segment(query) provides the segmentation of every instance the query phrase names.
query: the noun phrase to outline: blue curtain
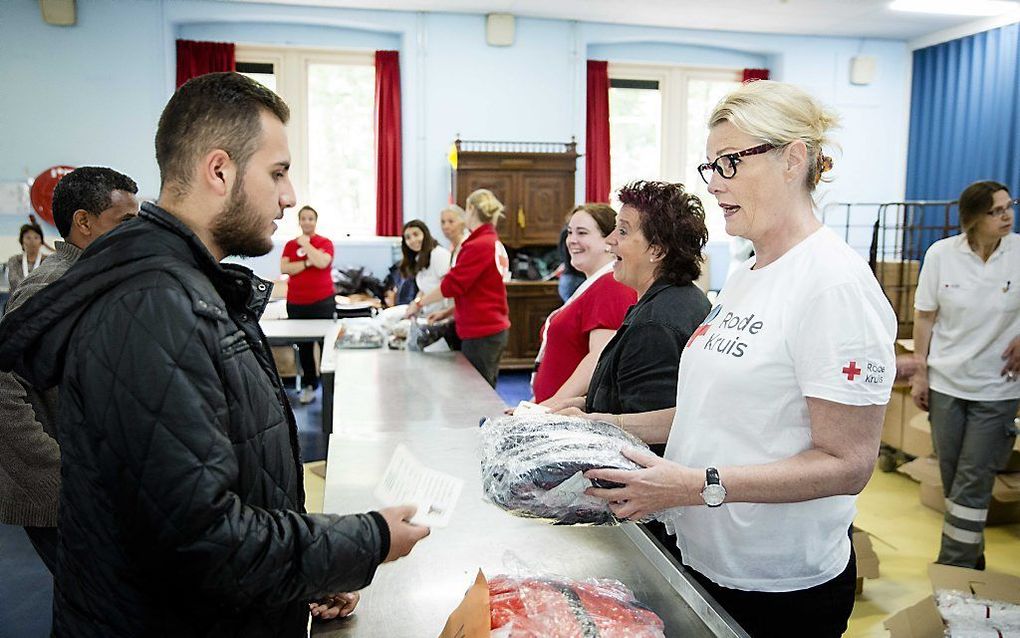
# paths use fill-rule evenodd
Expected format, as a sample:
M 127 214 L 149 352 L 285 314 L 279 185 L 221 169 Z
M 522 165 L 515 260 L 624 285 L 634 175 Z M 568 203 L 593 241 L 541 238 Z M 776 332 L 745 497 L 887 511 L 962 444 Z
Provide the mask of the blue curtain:
M 1020 41 L 1020 23 L 914 51 L 906 195 L 908 200 L 955 200 L 966 186 L 975 181 L 992 180 L 1006 183 L 1014 197 L 1020 195 Z M 945 209 L 924 207 L 913 222 L 922 228 L 915 240 L 921 256 L 928 245 L 942 236 L 942 228 L 945 224 Z M 956 210 L 950 210 L 950 224 L 957 225 Z

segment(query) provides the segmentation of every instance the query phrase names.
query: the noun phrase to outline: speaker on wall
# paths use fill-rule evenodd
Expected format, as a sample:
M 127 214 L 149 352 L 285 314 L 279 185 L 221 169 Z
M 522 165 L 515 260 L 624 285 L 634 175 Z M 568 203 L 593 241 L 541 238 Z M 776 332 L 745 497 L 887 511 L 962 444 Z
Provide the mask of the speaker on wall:
M 75 0 L 39 0 L 40 8 L 43 20 L 48 24 L 56 26 L 73 26 L 76 22 L 76 7 Z
M 486 26 L 486 40 L 488 45 L 493 46 L 510 46 L 513 44 L 515 35 L 515 17 L 511 14 L 494 13 L 487 15 Z
M 857 85 L 868 85 L 874 80 L 877 64 L 877 60 L 875 56 L 867 55 L 859 55 L 851 58 L 850 83 Z

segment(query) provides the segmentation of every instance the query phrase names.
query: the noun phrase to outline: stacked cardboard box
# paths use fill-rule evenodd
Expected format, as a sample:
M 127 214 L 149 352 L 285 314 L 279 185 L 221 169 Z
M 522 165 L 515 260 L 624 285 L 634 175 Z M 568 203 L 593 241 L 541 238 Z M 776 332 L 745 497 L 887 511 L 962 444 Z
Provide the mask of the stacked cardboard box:
M 1020 522 L 1020 472 L 999 474 L 993 487 L 992 498 L 988 514 L 987 525 L 1002 525 Z M 945 503 L 937 458 L 919 458 L 900 467 L 899 471 L 909 476 L 920 483 L 920 499 L 922 504 L 939 512 L 945 512 Z
M 919 261 L 915 260 L 895 261 L 879 261 L 876 265 L 876 276 L 883 290 L 889 299 L 898 320 L 897 339 L 912 338 L 913 317 L 913 307 L 920 266 Z

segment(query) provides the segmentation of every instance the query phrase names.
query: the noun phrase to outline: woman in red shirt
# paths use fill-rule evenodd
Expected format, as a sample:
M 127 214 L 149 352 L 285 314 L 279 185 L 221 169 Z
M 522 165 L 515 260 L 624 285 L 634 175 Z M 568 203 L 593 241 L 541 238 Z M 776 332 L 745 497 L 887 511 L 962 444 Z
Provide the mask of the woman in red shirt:
M 508 254 L 499 239 L 495 226 L 503 212 L 503 206 L 490 190 L 478 189 L 468 196 L 466 203 L 466 225 L 471 234 L 462 243 L 455 263 L 442 279 L 439 287 L 422 293 L 409 305 L 408 315 L 417 314 L 421 308 L 437 302 L 444 298 L 452 298 L 455 303 L 454 315 L 457 335 L 462 339 L 461 351 L 491 386 L 495 389 L 500 358 L 507 343 L 510 324 L 505 283 L 510 279 Z
M 297 213 L 302 234 L 285 245 L 281 261 L 281 272 L 289 276 L 287 295 L 287 310 L 289 319 L 333 319 L 335 314 L 334 287 L 331 274 L 331 266 L 334 254 L 333 244 L 329 239 L 315 233 L 318 215 L 312 207 L 306 205 Z M 299 399 L 301 405 L 313 402 L 319 383 L 318 371 L 315 364 L 313 343 L 303 343 L 298 346 L 302 373 L 303 387 Z
M 587 277 L 561 307 L 549 315 L 541 331 L 541 343 L 532 380 L 533 400 L 554 410 L 566 407 L 568 399 L 585 394 L 601 352 L 620 326 L 629 307 L 636 303 L 637 295 L 633 289 L 616 281 L 613 275 L 614 255 L 609 252 L 605 239 L 615 228 L 617 213 L 607 204 L 582 204 L 573 210 L 568 223 L 566 245 L 572 266 Z

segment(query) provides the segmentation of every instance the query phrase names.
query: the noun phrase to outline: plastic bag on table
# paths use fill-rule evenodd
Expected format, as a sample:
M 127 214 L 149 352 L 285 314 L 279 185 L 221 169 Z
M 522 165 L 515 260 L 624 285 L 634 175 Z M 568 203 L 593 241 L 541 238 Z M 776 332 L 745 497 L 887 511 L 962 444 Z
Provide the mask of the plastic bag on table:
M 489 596 L 490 620 L 493 638 L 664 638 L 664 623 L 655 613 L 639 602 L 628 588 L 618 581 L 605 579 L 574 580 L 561 577 L 520 577 L 496 576 L 489 579 Z
M 342 319 L 335 346 L 339 348 L 354 349 L 381 348 L 386 341 L 387 335 L 374 319 L 367 318 Z
M 516 515 L 549 519 L 556 524 L 618 524 L 617 520 L 605 500 L 583 494 L 593 484 L 581 474 L 593 468 L 638 469 L 638 465 L 623 456 L 621 449 L 638 448 L 650 453 L 646 444 L 623 430 L 609 423 L 559 415 L 529 413 L 486 421 L 482 430 L 482 477 L 484 494 L 493 503 Z M 616 487 L 604 483 L 599 487 Z

